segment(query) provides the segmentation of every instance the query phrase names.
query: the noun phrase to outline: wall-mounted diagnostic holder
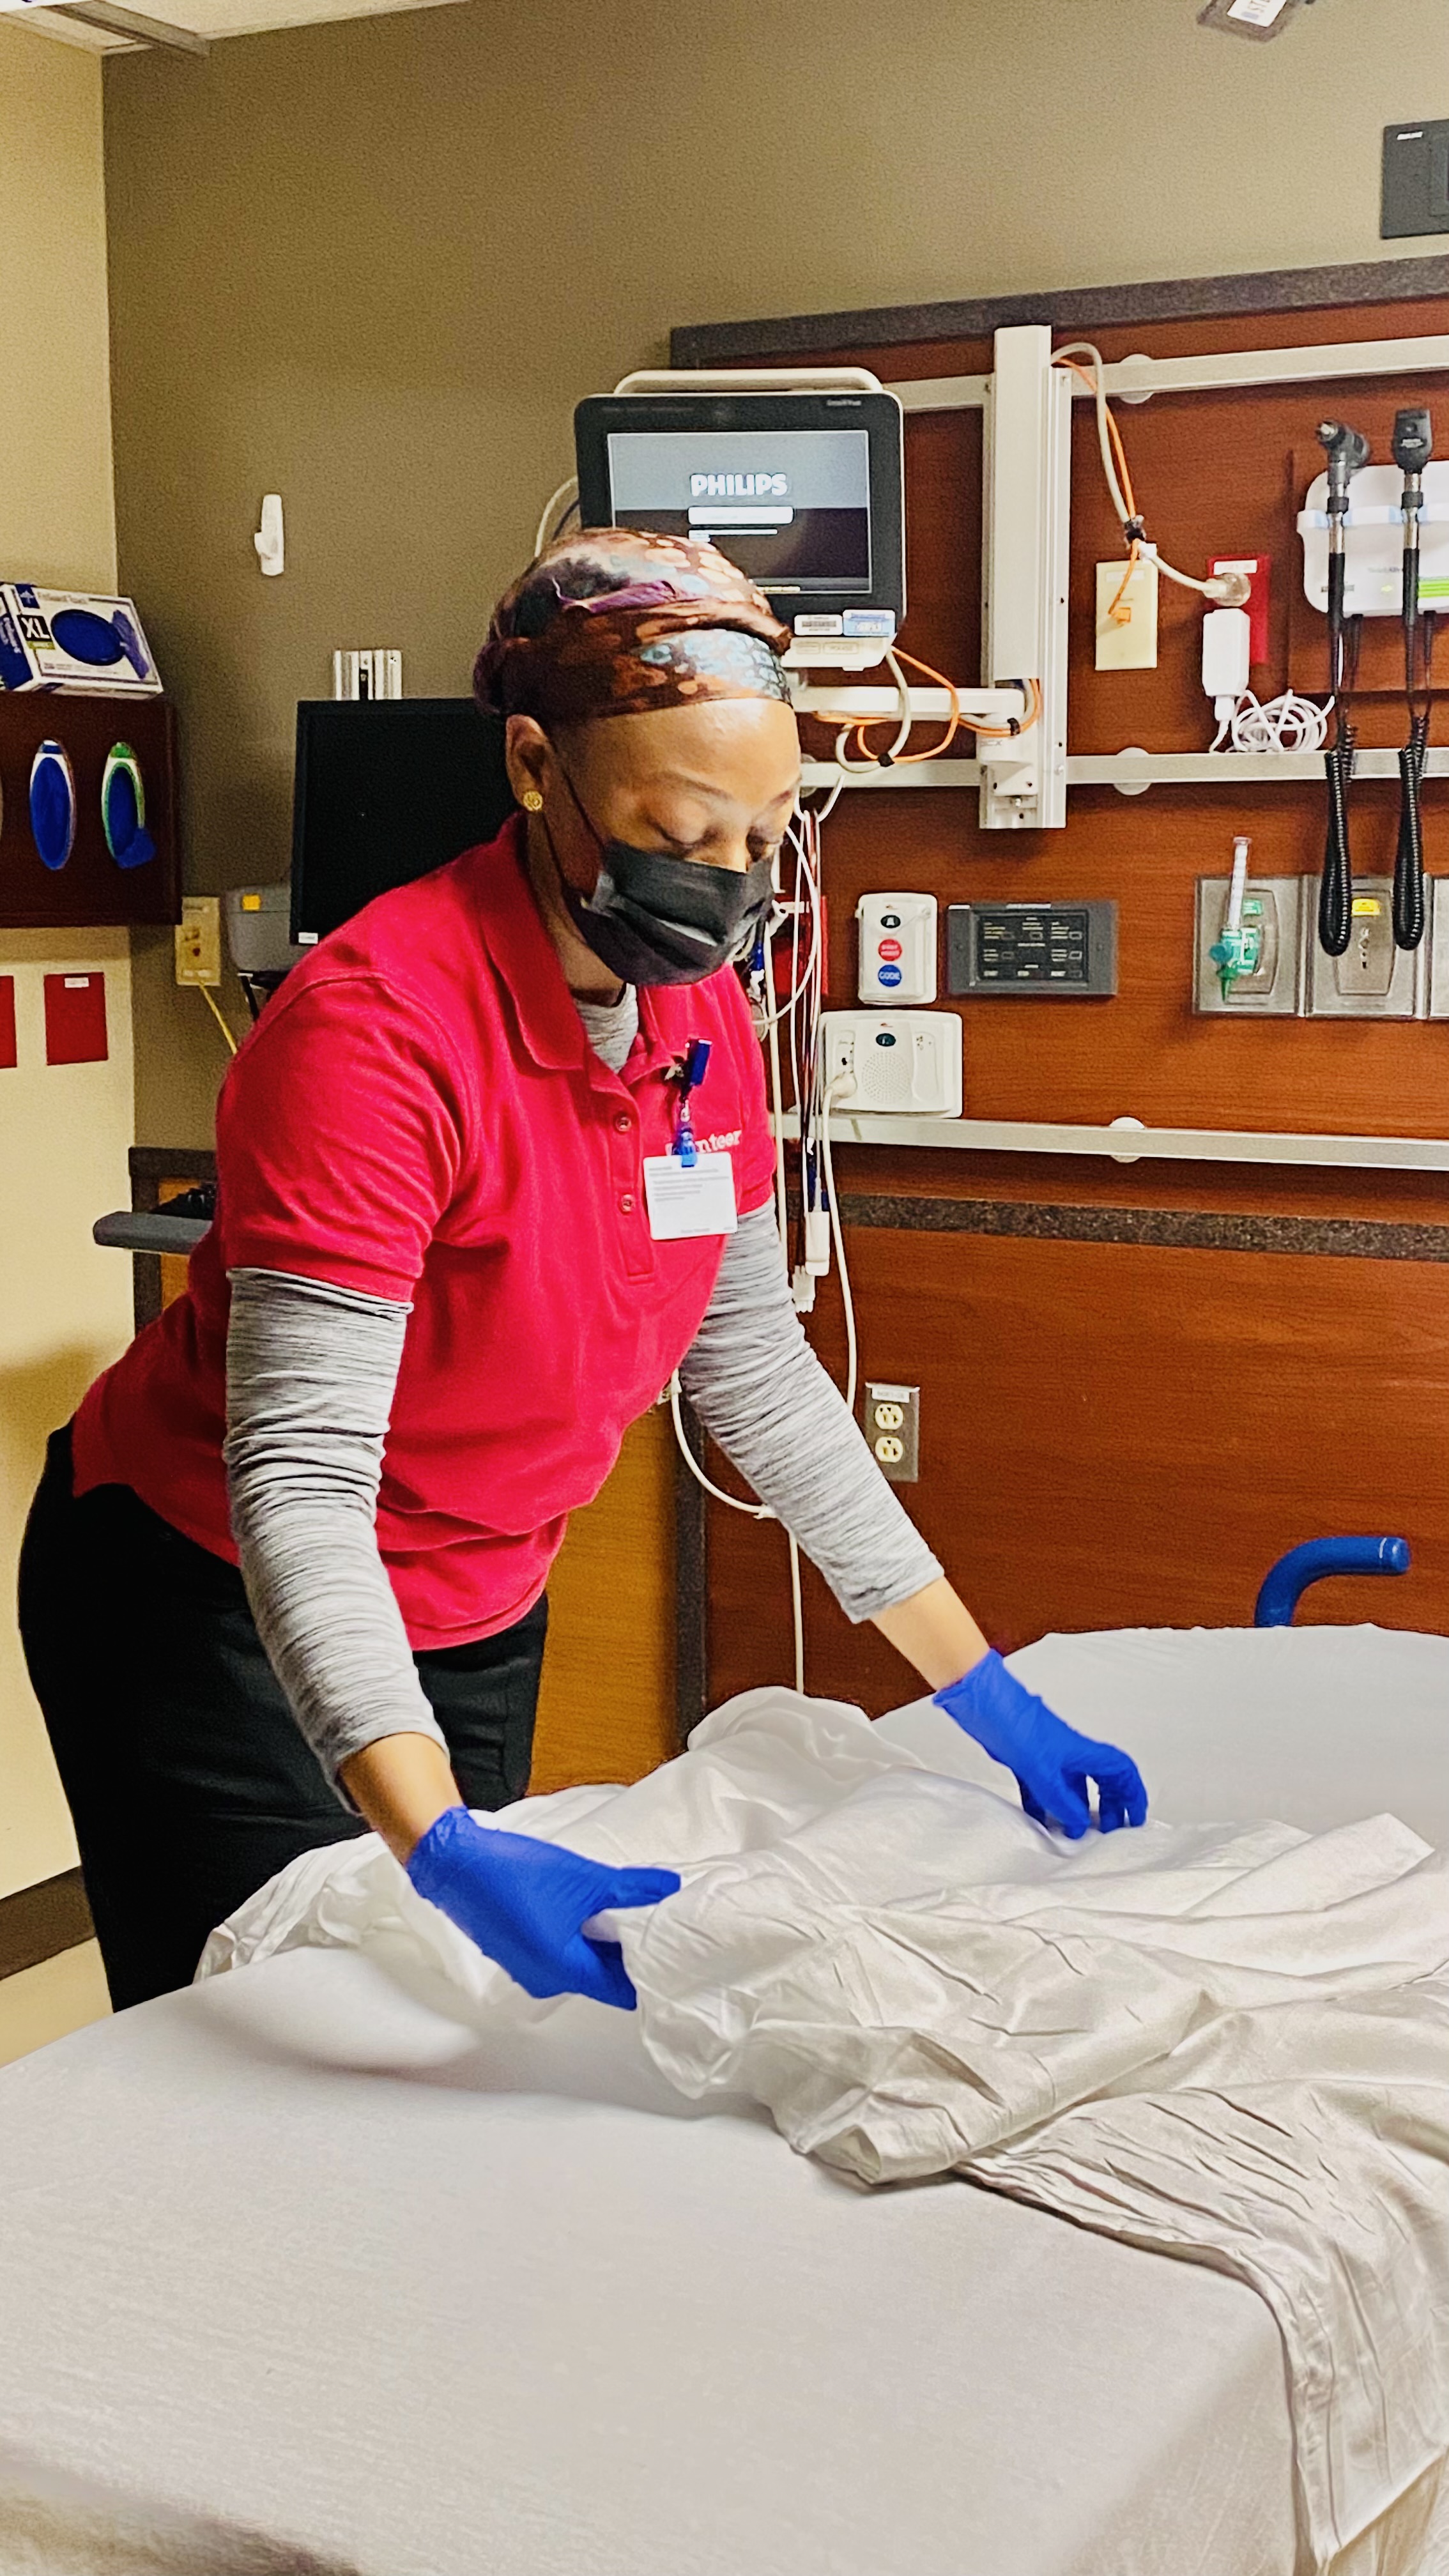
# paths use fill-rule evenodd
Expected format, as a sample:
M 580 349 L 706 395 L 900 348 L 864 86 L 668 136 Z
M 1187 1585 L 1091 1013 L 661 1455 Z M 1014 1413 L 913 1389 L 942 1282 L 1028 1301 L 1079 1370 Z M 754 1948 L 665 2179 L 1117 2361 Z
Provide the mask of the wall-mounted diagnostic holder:
M 981 998 L 1008 996 L 1045 999 L 1110 998 L 1117 994 L 1117 904 L 1109 900 L 1079 903 L 969 903 L 947 907 L 947 992 L 954 997 Z
M 71 762 L 62 744 L 48 738 L 40 744 L 32 760 L 29 784 L 29 805 L 31 829 L 35 850 L 45 868 L 53 873 L 65 867 L 74 846 L 77 817 L 76 784 Z
M 896 1007 L 934 1003 L 937 997 L 937 904 L 934 896 L 916 893 L 874 893 L 863 896 L 855 908 L 859 939 L 858 995 L 861 1002 Z
M 1366 463 L 1353 471 L 1343 517 L 1343 616 L 1398 618 L 1402 613 L 1403 473 L 1397 462 Z M 1422 611 L 1443 607 L 1449 600 L 1449 461 L 1427 462 L 1422 469 L 1422 504 L 1419 514 L 1418 600 Z M 1304 548 L 1303 593 L 1314 610 L 1327 614 L 1330 588 L 1330 476 L 1326 470 L 1310 483 L 1296 523 Z
M 101 793 L 102 821 L 107 846 L 118 867 L 131 870 L 155 858 L 156 844 L 145 828 L 145 793 L 141 769 L 135 753 L 127 743 L 118 741 L 110 748 L 103 771 Z

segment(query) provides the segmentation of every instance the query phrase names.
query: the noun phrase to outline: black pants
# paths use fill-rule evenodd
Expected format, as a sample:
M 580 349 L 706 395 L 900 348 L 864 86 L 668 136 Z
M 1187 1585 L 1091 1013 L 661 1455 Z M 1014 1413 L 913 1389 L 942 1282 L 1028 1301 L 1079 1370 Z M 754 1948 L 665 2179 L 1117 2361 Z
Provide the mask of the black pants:
M 210 1929 L 299 1853 L 367 1829 L 339 1803 L 296 1724 L 259 1640 L 238 1570 L 174 1530 L 122 1485 L 74 1496 L 69 1430 L 54 1434 L 25 1535 L 20 1568 L 20 1625 L 28 1665 L 76 1827 L 84 1876 L 113 2002 L 118 2009 L 189 1982 Z M 491 1811 L 524 1794 L 527 1784 L 548 1613 L 542 1600 L 513 1628 L 479 1642 L 416 1654 L 420 1682 L 443 1731 L 465 1801 Z

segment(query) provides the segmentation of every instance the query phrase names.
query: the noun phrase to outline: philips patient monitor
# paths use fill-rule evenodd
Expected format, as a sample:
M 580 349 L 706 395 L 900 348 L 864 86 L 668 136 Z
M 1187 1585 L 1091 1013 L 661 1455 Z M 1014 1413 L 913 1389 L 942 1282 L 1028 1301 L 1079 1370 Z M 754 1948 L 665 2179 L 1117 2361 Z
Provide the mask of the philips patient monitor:
M 853 391 L 692 393 L 672 392 L 590 397 L 574 413 L 582 525 L 622 525 L 710 541 L 755 582 L 794 637 L 791 662 L 858 666 L 880 659 L 893 642 L 905 609 L 901 406 L 895 394 Z

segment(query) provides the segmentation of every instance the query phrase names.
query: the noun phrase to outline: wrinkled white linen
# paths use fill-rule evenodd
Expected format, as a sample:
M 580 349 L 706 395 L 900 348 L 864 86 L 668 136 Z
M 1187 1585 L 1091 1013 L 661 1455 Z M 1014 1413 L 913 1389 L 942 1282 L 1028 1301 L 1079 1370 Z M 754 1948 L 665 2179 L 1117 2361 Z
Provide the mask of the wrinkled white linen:
M 1277 2318 L 1287 2356 L 1304 2563 L 1324 2568 L 1419 2482 L 1439 2479 L 1449 2433 L 1449 1868 L 1391 1816 L 1312 1837 L 1291 1826 L 1167 1826 L 1066 1847 L 990 1791 L 936 1774 L 845 1706 L 758 1690 L 731 1702 L 696 1731 L 689 1754 L 629 1790 L 576 1790 L 509 1810 L 505 1822 L 607 1859 L 679 1866 L 681 1895 L 650 1913 L 609 1918 L 639 1992 L 642 2038 L 657 2067 L 686 2094 L 751 2093 L 795 2147 L 872 2183 L 955 2171 L 1131 2242 L 1214 2264 L 1253 2283 Z M 548 2019 L 423 1901 L 370 1837 L 300 1860 L 212 1936 L 201 1975 L 305 1943 L 352 1945 L 403 1933 L 446 1970 L 484 2026 Z

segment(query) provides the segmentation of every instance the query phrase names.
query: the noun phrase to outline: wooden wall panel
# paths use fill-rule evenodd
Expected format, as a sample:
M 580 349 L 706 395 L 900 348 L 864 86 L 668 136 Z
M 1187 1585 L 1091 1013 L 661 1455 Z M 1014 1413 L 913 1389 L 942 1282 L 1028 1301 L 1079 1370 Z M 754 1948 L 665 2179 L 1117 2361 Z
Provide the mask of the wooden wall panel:
M 1449 1627 L 1449 1269 L 1436 1265 L 849 1229 L 864 1374 L 921 1384 L 922 1481 L 901 1497 L 996 1645 L 1007 1651 L 1047 1631 L 1136 1625 L 1249 1625 L 1260 1578 L 1291 1544 L 1331 1532 L 1403 1533 L 1415 1548 L 1410 1577 L 1336 1582 L 1308 1594 L 1300 1618 L 1438 1630 Z M 782 1535 L 711 1507 L 711 1649 L 712 1696 L 789 1676 L 791 1651 Z M 809 1574 L 807 1686 L 881 1709 L 913 1694 L 912 1676 L 871 1628 L 853 1630 Z M 823 1292 L 815 1338 L 828 1365 L 844 1368 L 837 1298 Z
M 964 1006 L 968 1115 L 1097 1121 L 1131 1113 L 1152 1124 L 1340 1128 L 1369 1133 L 1439 1133 L 1449 1052 L 1449 1024 L 1195 1021 L 1189 988 L 1195 879 L 1229 869 L 1233 834 L 1248 831 L 1259 873 L 1316 874 L 1323 848 L 1323 792 L 1316 784 L 1288 789 L 1157 789 L 1129 801 L 1110 789 L 1071 791 L 1065 832 L 982 833 L 972 791 L 847 791 L 826 832 L 833 996 L 848 1001 L 855 977 L 854 905 L 861 891 L 895 882 L 951 900 L 1115 897 L 1120 905 L 1121 991 L 1115 1004 L 1058 1006 L 1005 1000 Z M 1211 551 L 1273 556 L 1272 658 L 1254 682 L 1268 696 L 1289 682 L 1289 624 L 1324 627 L 1303 600 L 1292 459 L 1319 414 L 1317 387 L 1156 398 L 1119 413 L 1148 530 L 1183 569 L 1202 570 Z M 1094 564 L 1122 553 L 1099 468 L 1089 405 L 1074 414 L 1070 738 L 1073 751 L 1206 749 L 1214 727 L 1199 681 L 1200 600 L 1163 582 L 1158 670 L 1100 674 L 1093 669 Z M 979 667 L 980 451 L 977 415 L 924 414 L 907 420 L 910 607 L 904 641 L 926 659 L 964 678 Z M 1348 314 L 1252 318 L 1250 346 L 1443 329 L 1447 307 L 1436 304 Z M 1105 356 L 1241 346 L 1248 326 L 1228 321 L 1098 332 Z M 1392 868 L 1398 789 L 1374 782 L 1354 791 L 1354 851 L 1360 873 Z M 1397 404 L 1436 397 L 1435 379 L 1335 389 L 1333 400 L 1367 430 L 1383 454 Z M 986 343 L 861 352 L 887 378 L 965 371 L 990 364 Z M 1449 781 L 1424 788 L 1429 869 L 1449 875 Z M 1365 743 L 1400 739 L 1400 713 L 1389 700 L 1367 702 L 1360 730 Z M 1449 716 L 1437 709 L 1436 738 L 1449 738 Z M 1436 1183 L 1429 1193 L 1449 1216 L 1449 1201 Z
M 632 1425 L 611 1476 L 593 1504 L 575 1514 L 549 1583 L 550 1621 L 531 1786 L 536 1793 L 592 1781 L 632 1781 L 674 1755 L 675 1741 L 673 1621 L 673 1435 L 667 1411 L 656 1408 Z
M 874 1201 L 873 1222 L 849 1229 L 866 1372 L 924 1385 L 922 1481 L 906 1498 L 996 1641 L 1010 1647 L 1052 1627 L 1247 1621 L 1266 1566 L 1296 1539 L 1337 1529 L 1404 1529 L 1417 1553 L 1408 1582 L 1336 1586 L 1310 1597 L 1306 1617 L 1449 1627 L 1449 1268 L 1435 1254 L 1449 1243 L 1449 1180 L 1437 1175 L 1032 1158 L 875 1148 L 840 1151 L 841 1192 Z M 1065 831 L 1014 835 L 979 830 L 974 790 L 848 790 L 824 832 L 834 1003 L 854 995 L 858 895 L 894 885 L 957 899 L 1111 897 L 1120 905 L 1120 998 L 1107 1004 L 946 1003 L 963 1017 L 968 1116 L 1442 1136 L 1449 1093 L 1449 1024 L 1198 1022 L 1189 1007 L 1195 879 L 1228 872 L 1234 833 L 1250 833 L 1257 872 L 1316 875 L 1322 854 L 1324 794 L 1317 781 L 1285 789 L 1071 790 Z M 1353 419 L 1385 455 L 1394 409 L 1414 399 L 1449 412 L 1443 379 L 1162 397 L 1118 412 L 1147 529 L 1172 562 L 1201 573 L 1211 552 L 1272 556 L 1271 659 L 1253 678 L 1264 697 L 1307 673 L 1324 626 L 1301 598 L 1302 552 L 1294 525 L 1322 408 Z M 1074 413 L 1069 741 L 1074 752 L 1207 748 L 1214 722 L 1199 683 L 1200 600 L 1163 583 L 1158 670 L 1104 675 L 1094 670 L 1095 561 L 1121 558 L 1086 404 Z M 978 675 L 981 477 L 977 415 L 908 417 L 909 650 L 964 679 Z M 788 1595 L 781 1534 L 710 1511 L 710 1695 L 789 1675 Z M 1414 335 L 1445 330 L 1449 301 L 1096 327 L 1106 359 Z M 881 1211 L 891 1196 L 1218 1217 L 1223 1248 L 1041 1240 L 892 1228 Z M 871 1631 L 852 1631 L 807 1571 L 808 1683 L 883 1707 L 909 1693 L 912 1677 Z M 992 345 L 978 338 L 820 352 L 875 367 L 885 381 L 987 370 Z M 1360 874 L 1392 867 L 1397 790 L 1366 784 L 1354 791 L 1354 854 Z M 1449 785 L 1425 787 L 1427 864 L 1449 876 Z M 1402 715 L 1390 696 L 1364 706 L 1360 739 L 1396 743 Z M 809 1330 L 840 1371 L 837 1291 L 826 1286 Z M 1294 1250 L 1247 1250 L 1282 1217 L 1300 1220 Z M 766 327 L 741 363 L 777 356 Z

